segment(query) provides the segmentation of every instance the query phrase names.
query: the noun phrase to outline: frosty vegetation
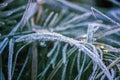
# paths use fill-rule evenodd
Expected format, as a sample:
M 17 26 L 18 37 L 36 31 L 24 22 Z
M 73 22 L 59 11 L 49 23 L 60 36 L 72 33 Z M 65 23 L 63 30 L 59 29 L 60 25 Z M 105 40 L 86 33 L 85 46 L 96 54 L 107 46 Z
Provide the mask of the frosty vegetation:
M 120 35 L 119 30 L 120 32 L 120 23 L 116 20 L 113 19 L 108 15 L 102 12 L 98 7 L 86 6 L 82 6 L 82 4 L 79 4 L 65 0 L 36 0 L 38 1 L 30 0 L 28 2 L 22 1 L 20 5 L 16 7 L 13 7 L 3 10 L 9 6 L 16 1 L 12 0 L 7 0 L 0 3 L 0 10 L 4 12 L 0 12 L 0 28 L 3 28 L 7 30 L 7 26 L 11 26 L 10 30 L 7 34 L 1 31 L 0 42 L 0 80 L 20 80 L 24 79 L 29 80 L 29 79 L 36 80 L 53 80 L 53 79 L 57 80 L 61 79 L 62 80 L 88 80 L 86 79 L 93 80 L 98 79 L 102 80 L 106 79 L 111 80 L 120 80 L 120 43 L 119 39 Z M 115 5 L 119 6 L 118 2 L 110 0 Z M 111 11 L 114 17 L 116 13 Z M 17 19 L 20 18 L 20 20 Z

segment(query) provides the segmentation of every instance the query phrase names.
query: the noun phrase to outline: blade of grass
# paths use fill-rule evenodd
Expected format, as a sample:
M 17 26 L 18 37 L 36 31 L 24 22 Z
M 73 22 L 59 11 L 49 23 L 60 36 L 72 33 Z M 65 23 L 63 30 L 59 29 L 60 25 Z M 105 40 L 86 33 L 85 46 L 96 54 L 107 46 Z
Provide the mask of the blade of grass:
M 9 49 L 8 62 L 8 80 L 12 80 L 12 63 L 14 50 L 14 40 L 12 39 L 10 39 L 9 45 Z
M 22 50 L 23 49 L 31 43 L 32 42 L 30 42 L 26 44 L 21 47 L 16 53 L 15 58 L 13 63 L 12 76 L 13 77 L 16 65 L 17 60 L 19 55 Z
M 78 73 L 80 70 L 80 66 L 81 68 L 80 64 L 81 52 L 81 50 L 78 51 L 77 60 L 77 67 Z
M 61 48 L 60 42 L 59 45 L 58 44 L 57 49 L 53 57 L 50 62 L 51 63 L 53 68 L 55 67 L 55 65 L 58 55 L 60 51 L 60 46 Z
M 36 19 L 36 23 L 38 23 L 38 21 L 39 21 L 43 10 L 43 6 L 41 5 L 39 5 L 39 8 L 38 13 Z
M 21 6 L 19 7 L 8 11 L 0 12 L 0 17 L 2 18 L 10 16 L 13 14 L 15 14 L 15 13 L 20 11 L 21 10 L 25 9 L 25 6 Z
M 63 4 L 75 10 L 82 12 L 89 12 L 89 10 L 85 8 L 81 7 L 80 6 L 70 2 L 65 0 L 56 0 Z
M 25 61 L 21 69 L 17 78 L 17 80 L 20 80 L 20 78 L 22 75 L 23 71 L 24 71 L 27 64 L 30 57 L 31 52 L 31 48 L 30 47 L 27 55 L 25 59 Z
M 74 55 L 73 60 L 70 67 L 70 71 L 69 76 L 70 74 L 69 79 L 70 80 L 72 80 L 72 76 L 73 70 L 75 63 L 77 56 L 77 54 L 75 54 L 75 57 Z M 74 47 L 74 49 L 75 49 L 75 48 Z
M 84 56 L 83 62 L 79 71 L 78 78 L 78 80 L 80 80 L 81 79 L 82 73 L 84 70 L 85 63 L 87 58 L 86 57 L 86 53 Z
M 54 26 L 56 21 L 57 21 L 59 15 L 58 14 L 57 12 L 56 15 L 55 13 L 49 24 L 49 26 L 53 27 Z
M 85 67 L 83 72 L 86 72 L 84 71 L 88 70 L 92 63 L 92 61 L 89 61 L 88 65 Z
M 115 27 L 117 28 L 112 28 L 108 30 L 102 31 L 96 34 L 95 33 L 95 38 L 98 39 L 102 38 L 103 37 L 108 36 L 112 34 L 116 33 L 120 31 L 120 27 Z
M 68 60 L 63 66 L 63 68 L 61 80 L 65 80 L 66 74 L 67 70 L 66 72 L 67 68 Z
M 49 53 L 48 51 L 47 57 L 50 57 L 56 49 L 57 45 L 58 47 L 59 42 L 55 42 L 53 47 L 51 51 Z
M 68 45 L 67 43 L 63 48 L 62 51 L 63 63 L 64 65 L 66 62 L 66 52 Z
M 49 14 L 46 19 L 43 25 L 43 26 L 47 26 L 48 23 L 54 14 L 54 12 L 53 12 L 49 13 Z
M 51 64 L 51 63 L 47 65 L 42 73 L 38 74 L 37 78 L 40 80 L 42 80 L 49 68 L 50 68 Z
M 88 43 L 92 43 L 93 39 L 93 35 L 95 31 L 94 32 L 95 28 L 96 25 L 92 24 L 90 24 L 88 25 L 87 36 L 87 41 Z
M 38 67 L 37 69 L 38 61 L 38 55 L 37 42 L 34 42 L 32 45 L 32 80 L 37 80 L 37 71 Z
M 89 80 L 95 80 L 95 76 L 96 76 L 99 70 L 98 65 L 93 63 L 93 71 L 89 78 Z
M 9 41 L 8 38 L 5 38 L 0 44 L 0 53 L 1 55 L 4 49 L 7 45 Z
M 119 26 L 120 28 L 120 23 L 117 22 L 112 19 L 98 10 L 93 7 L 91 7 L 92 12 L 93 10 L 93 15 L 94 13 L 94 11 L 101 15 L 113 23 Z M 95 16 L 96 15 L 94 15 L 94 16 Z
M 91 12 L 87 12 L 89 13 L 84 13 L 81 15 L 77 16 L 66 22 L 65 23 L 64 25 L 66 25 L 70 24 L 79 20 L 80 21 L 84 20 L 90 17 L 92 14 Z
M 120 7 L 120 3 L 119 0 L 109 0 L 112 2 Z

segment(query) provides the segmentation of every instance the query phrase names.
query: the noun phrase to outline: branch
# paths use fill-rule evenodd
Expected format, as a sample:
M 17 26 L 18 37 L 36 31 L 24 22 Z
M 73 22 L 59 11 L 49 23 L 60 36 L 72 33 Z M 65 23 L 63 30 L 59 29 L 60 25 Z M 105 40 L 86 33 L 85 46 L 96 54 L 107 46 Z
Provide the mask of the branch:
M 85 42 L 75 40 L 75 39 L 67 37 L 57 33 L 53 32 L 48 32 L 38 31 L 40 32 L 36 33 L 20 36 L 22 37 L 16 37 L 16 40 L 14 41 L 18 42 L 27 41 L 25 42 L 31 41 L 32 41 L 32 42 L 36 40 L 43 41 L 58 41 L 67 43 L 78 48 L 78 49 L 82 49 L 83 52 L 89 56 L 92 60 L 96 62 L 96 64 L 100 65 L 99 66 L 103 71 L 108 78 L 109 80 L 113 80 L 110 73 L 107 68 L 99 57 L 93 52 L 86 47 L 84 47 L 86 46 L 81 43 L 84 43 L 85 45 Z

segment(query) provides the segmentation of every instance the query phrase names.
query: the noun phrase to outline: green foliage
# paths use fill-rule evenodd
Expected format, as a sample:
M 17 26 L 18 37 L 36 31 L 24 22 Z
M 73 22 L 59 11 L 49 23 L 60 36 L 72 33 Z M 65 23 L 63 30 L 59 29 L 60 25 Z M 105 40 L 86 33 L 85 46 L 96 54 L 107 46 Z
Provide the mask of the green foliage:
M 72 2 L 65 0 L 36 0 L 38 1 L 31 0 L 27 1 L 21 0 L 4 0 L 6 1 L 1 1 L 0 6 L 0 64 L 0 80 L 89 80 L 93 80 L 97 79 L 104 80 L 108 79 L 109 80 L 120 80 L 120 35 L 119 30 L 120 32 L 119 13 L 119 9 L 115 9 L 109 8 L 110 9 L 101 8 L 95 5 L 95 0 L 91 2 L 86 0 L 85 1 L 81 0 L 80 2 L 77 0 L 71 0 Z M 110 0 L 113 5 L 119 7 L 118 1 Z M 95 7 L 91 7 L 92 4 Z M 91 5 L 87 5 L 91 3 Z

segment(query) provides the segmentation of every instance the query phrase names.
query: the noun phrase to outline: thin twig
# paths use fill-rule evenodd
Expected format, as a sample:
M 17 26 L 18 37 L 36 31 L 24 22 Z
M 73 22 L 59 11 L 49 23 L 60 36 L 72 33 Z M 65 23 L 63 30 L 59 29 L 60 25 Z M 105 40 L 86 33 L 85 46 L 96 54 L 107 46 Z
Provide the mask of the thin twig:
M 41 13 L 42 15 L 43 6 L 41 5 L 39 5 L 39 8 L 38 13 L 36 18 L 36 22 L 37 24 L 40 19 Z

